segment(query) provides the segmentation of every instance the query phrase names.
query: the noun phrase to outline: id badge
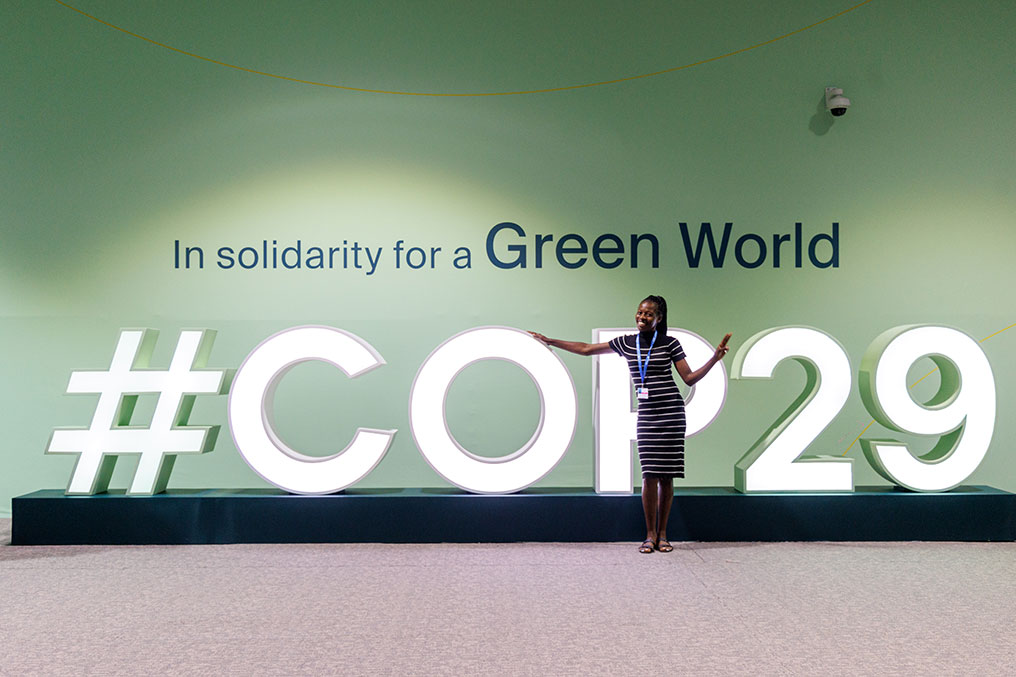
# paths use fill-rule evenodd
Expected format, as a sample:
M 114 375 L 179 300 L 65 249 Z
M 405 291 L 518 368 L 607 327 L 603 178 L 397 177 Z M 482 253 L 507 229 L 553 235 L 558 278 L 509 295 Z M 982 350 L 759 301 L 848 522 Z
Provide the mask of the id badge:
M 637 387 L 636 390 L 637 400 L 649 400 L 649 393 L 648 388 L 644 387 Z

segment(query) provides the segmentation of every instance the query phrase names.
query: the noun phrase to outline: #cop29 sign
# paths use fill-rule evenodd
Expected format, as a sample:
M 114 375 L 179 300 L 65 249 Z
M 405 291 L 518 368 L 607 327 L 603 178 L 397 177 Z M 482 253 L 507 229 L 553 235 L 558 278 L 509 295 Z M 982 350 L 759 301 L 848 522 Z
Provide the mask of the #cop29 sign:
M 276 434 L 273 409 L 274 391 L 285 374 L 299 363 L 315 360 L 331 364 L 354 379 L 386 363 L 368 341 L 336 327 L 297 326 L 268 337 L 249 354 L 231 380 L 230 371 L 206 368 L 215 334 L 212 330 L 182 330 L 168 370 L 151 369 L 149 363 L 158 333 L 153 330 L 122 330 L 108 370 L 72 372 L 67 392 L 100 395 L 88 428 L 60 428 L 53 431 L 45 453 L 78 455 L 66 493 L 88 495 L 106 491 L 119 454 L 141 455 L 128 494 L 151 495 L 165 490 L 176 456 L 213 450 L 219 426 L 189 426 L 188 419 L 196 395 L 228 394 L 228 423 L 237 451 L 262 479 L 290 493 L 331 494 L 359 482 L 382 460 L 398 430 L 358 429 L 344 449 L 329 457 L 308 456 L 290 447 Z M 478 327 L 455 335 L 436 348 L 420 366 L 408 397 L 411 434 L 421 454 L 441 477 L 464 490 L 479 493 L 511 493 L 540 481 L 561 459 L 572 441 L 578 417 L 574 381 L 560 358 L 526 332 L 508 327 Z M 995 422 L 995 386 L 989 362 L 975 340 L 959 330 L 938 326 L 910 325 L 889 329 L 877 337 L 863 354 L 856 386 L 871 417 L 890 430 L 940 438 L 930 452 L 916 457 L 903 442 L 892 439 L 861 439 L 864 455 L 873 468 L 890 482 L 915 491 L 944 491 L 959 485 L 975 471 L 988 450 Z M 735 487 L 742 492 L 853 491 L 853 459 L 805 454 L 812 443 L 842 409 L 852 391 L 853 375 L 845 349 L 832 336 L 811 327 L 778 327 L 754 335 L 733 355 L 732 379 L 768 379 L 785 359 L 798 362 L 808 374 L 804 390 L 734 466 Z M 495 458 L 477 456 L 459 444 L 446 426 L 446 395 L 457 375 L 471 364 L 491 358 L 518 364 L 533 379 L 540 399 L 540 421 L 531 439 L 514 452 Z M 636 423 L 627 364 L 617 355 L 594 357 L 595 490 L 599 493 L 632 493 L 632 452 Z M 722 363 L 690 390 L 687 407 L 687 435 L 706 429 L 724 408 L 728 378 Z M 923 356 L 932 359 L 942 374 L 938 392 L 924 405 L 912 400 L 906 381 L 909 368 Z M 672 329 L 693 368 L 713 355 L 714 348 L 700 336 L 684 329 Z M 129 423 L 139 394 L 159 394 L 150 426 L 133 426 Z M 631 329 L 594 329 L 593 342 L 604 342 Z

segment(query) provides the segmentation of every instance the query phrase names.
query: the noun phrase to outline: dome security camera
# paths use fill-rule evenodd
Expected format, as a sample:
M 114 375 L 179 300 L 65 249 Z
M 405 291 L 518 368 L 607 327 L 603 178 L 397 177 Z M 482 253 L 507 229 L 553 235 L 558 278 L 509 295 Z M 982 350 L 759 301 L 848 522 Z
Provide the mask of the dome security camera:
M 832 115 L 838 117 L 844 115 L 847 109 L 851 104 L 851 100 L 843 96 L 843 89 L 835 87 L 825 87 L 825 96 L 826 108 L 830 111 Z

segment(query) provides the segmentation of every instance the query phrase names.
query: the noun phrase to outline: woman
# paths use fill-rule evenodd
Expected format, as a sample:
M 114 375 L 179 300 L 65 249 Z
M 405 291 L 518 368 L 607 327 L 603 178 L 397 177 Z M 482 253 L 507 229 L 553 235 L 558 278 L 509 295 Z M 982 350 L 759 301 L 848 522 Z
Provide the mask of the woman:
M 638 333 L 596 344 L 552 339 L 535 332 L 529 333 L 549 346 L 556 347 L 581 355 L 599 355 L 613 351 L 627 360 L 638 400 L 637 444 L 643 477 L 642 498 L 647 530 L 646 540 L 638 547 L 641 553 L 670 552 L 674 549 L 666 538 L 666 528 L 673 499 L 673 478 L 684 478 L 684 448 L 685 422 L 684 401 L 672 377 L 671 364 L 689 387 L 699 381 L 728 352 L 727 343 L 731 334 L 725 336 L 710 359 L 700 368 L 693 371 L 687 364 L 683 350 L 678 340 L 667 335 L 667 309 L 665 299 L 651 294 L 641 302 L 635 316 Z

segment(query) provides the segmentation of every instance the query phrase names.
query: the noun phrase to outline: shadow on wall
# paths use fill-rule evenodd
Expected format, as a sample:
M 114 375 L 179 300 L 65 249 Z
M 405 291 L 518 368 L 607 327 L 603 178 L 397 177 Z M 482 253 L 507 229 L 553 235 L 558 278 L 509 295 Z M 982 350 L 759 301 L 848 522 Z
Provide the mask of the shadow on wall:
M 814 135 L 821 136 L 825 135 L 833 126 L 834 118 L 830 112 L 826 109 L 825 100 L 825 95 L 823 94 L 818 101 L 816 112 L 812 117 L 809 123 L 809 128 Z

